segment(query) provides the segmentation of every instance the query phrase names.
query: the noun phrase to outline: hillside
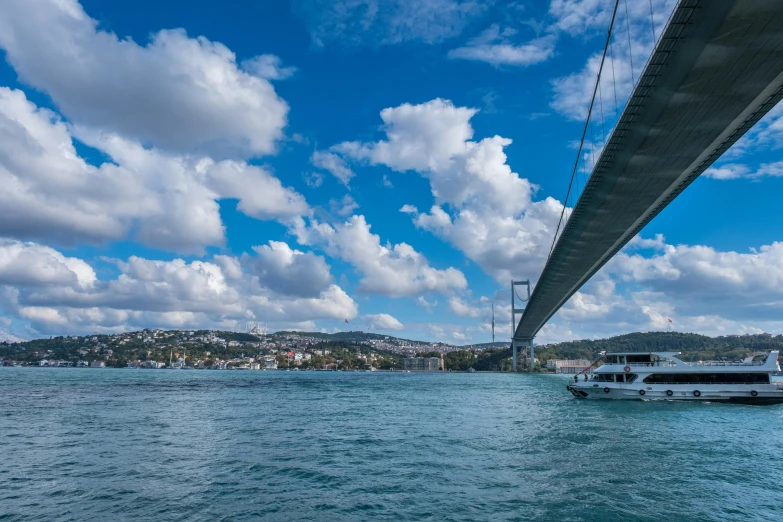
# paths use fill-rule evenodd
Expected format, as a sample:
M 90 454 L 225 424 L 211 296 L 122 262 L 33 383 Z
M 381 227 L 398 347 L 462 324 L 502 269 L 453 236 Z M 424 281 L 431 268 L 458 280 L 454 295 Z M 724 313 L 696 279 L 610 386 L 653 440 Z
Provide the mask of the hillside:
M 783 335 L 773 336 L 769 334 L 738 335 L 711 337 L 696 334 L 672 332 L 638 332 L 605 339 L 573 341 L 536 347 L 536 356 L 540 359 L 563 359 L 592 358 L 602 351 L 616 352 L 621 351 L 682 351 L 684 360 L 712 360 L 724 357 L 732 360 L 739 359 L 749 352 L 776 350 L 783 350 Z
M 442 343 L 430 343 L 359 331 L 328 333 L 283 331 L 265 335 L 220 331 L 145 330 L 113 335 L 55 337 L 18 343 L 0 342 L 0 359 L 35 363 L 40 359 L 87 360 L 101 359 L 112 365 L 123 366 L 129 361 L 146 360 L 167 361 L 181 352 L 188 355 L 188 360 L 230 360 L 248 356 L 275 354 L 293 351 L 316 354 L 325 350 L 340 356 L 331 358 L 337 360 L 356 358 L 361 353 L 371 353 L 385 361 L 388 366 L 399 366 L 401 357 L 416 355 L 437 356 L 445 354 L 446 369 L 462 371 L 472 368 L 481 371 L 511 371 L 511 350 L 507 343 L 486 343 L 460 347 Z M 766 334 L 716 337 L 674 332 L 649 332 L 628 334 L 605 339 L 576 341 L 537 346 L 534 353 L 541 367 L 550 359 L 593 359 L 602 351 L 680 351 L 684 360 L 739 360 L 751 352 L 775 350 L 783 350 L 783 335 L 773 336 Z M 521 350 L 520 361 L 525 357 Z

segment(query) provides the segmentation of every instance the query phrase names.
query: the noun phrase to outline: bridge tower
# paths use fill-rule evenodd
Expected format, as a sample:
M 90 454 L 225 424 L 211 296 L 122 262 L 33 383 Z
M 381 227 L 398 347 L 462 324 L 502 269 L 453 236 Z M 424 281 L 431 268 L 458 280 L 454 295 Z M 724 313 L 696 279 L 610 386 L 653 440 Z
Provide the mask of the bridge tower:
M 525 308 L 517 309 L 515 303 L 515 297 L 519 299 L 522 303 L 529 301 L 531 295 L 530 284 L 530 280 L 518 281 L 511 280 L 511 303 L 512 325 L 512 355 L 513 359 L 512 364 L 514 373 L 518 369 L 517 365 L 518 355 L 517 350 L 518 342 L 523 346 L 529 347 L 530 351 L 530 370 L 534 371 L 534 356 L 532 339 L 517 341 L 516 334 L 517 325 L 516 320 L 516 313 L 520 314 L 524 313 Z M 516 286 L 526 286 L 527 290 L 526 298 L 523 298 L 516 294 Z

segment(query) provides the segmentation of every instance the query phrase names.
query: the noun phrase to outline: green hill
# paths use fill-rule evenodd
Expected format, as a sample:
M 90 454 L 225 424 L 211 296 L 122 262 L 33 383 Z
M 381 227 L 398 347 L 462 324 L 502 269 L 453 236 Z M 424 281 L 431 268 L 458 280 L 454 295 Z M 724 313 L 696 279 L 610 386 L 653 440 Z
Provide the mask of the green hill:
M 702 360 L 716 360 L 724 357 L 733 360 L 740 359 L 750 352 L 760 351 L 783 350 L 783 335 L 773 336 L 769 334 L 738 335 L 711 337 L 696 334 L 672 332 L 638 332 L 605 339 L 576 341 L 545 345 L 536 348 L 536 357 L 540 359 L 563 359 L 592 358 L 602 351 L 612 352 L 631 351 L 678 351 L 683 353 L 682 358 L 689 361 Z

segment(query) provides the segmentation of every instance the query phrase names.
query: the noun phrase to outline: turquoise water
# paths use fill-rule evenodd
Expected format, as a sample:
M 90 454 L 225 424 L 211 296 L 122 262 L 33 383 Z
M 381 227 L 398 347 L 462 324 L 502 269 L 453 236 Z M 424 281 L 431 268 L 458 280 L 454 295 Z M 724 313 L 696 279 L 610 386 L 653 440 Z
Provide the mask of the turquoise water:
M 595 402 L 572 399 L 562 377 L 500 374 L 444 374 L 316 372 L 257 372 L 0 368 L 0 520 L 184 520 L 590 520 L 783 520 L 783 407 L 655 402 Z

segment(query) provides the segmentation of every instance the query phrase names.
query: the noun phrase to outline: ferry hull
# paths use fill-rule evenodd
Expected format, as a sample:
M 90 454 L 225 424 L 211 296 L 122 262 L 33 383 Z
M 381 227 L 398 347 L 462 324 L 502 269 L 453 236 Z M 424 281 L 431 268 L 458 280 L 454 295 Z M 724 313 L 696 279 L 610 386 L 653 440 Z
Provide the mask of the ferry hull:
M 569 384 L 566 388 L 577 398 L 595 400 L 660 400 L 681 401 L 716 402 L 755 405 L 766 405 L 783 404 L 783 391 L 776 387 L 771 390 L 759 389 L 754 397 L 751 391 L 723 390 L 699 390 L 699 395 L 694 395 L 694 390 L 659 390 L 606 387 L 592 387 Z

